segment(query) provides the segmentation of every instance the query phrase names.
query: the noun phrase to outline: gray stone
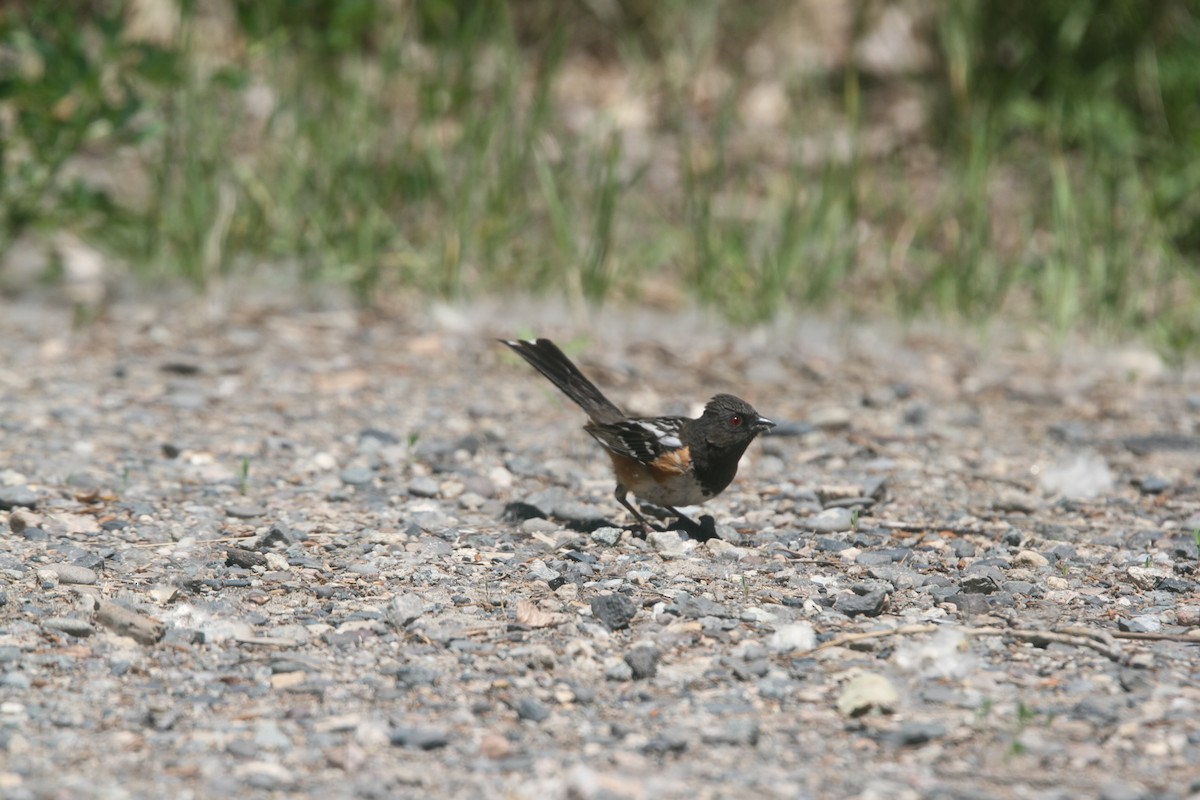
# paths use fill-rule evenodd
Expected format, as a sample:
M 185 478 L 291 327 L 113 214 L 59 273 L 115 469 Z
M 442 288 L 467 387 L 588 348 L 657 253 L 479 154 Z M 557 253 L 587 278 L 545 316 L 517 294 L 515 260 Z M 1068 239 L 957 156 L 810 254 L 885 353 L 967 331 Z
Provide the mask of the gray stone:
M 971 567 L 960 581 L 959 586 L 961 591 L 966 594 L 990 594 L 999 590 L 1004 575 L 995 567 Z
M 625 654 L 624 661 L 630 667 L 633 678 L 639 680 L 652 677 L 656 674 L 658 661 L 661 655 L 656 647 L 640 645 L 633 648 Z
M 757 720 L 748 718 L 740 718 L 727 721 L 715 727 L 701 730 L 701 740 L 708 744 L 722 744 L 738 746 L 757 746 L 760 734 L 760 727 Z
M 32 679 L 23 672 L 15 671 L 0 673 L 0 688 L 5 688 L 20 691 L 28 691 L 32 686 Z
M 392 745 L 421 750 L 433 750 L 447 746 L 450 740 L 447 732 L 439 728 L 419 726 L 402 726 L 392 730 L 389 736 Z
M 830 533 L 848 531 L 853 527 L 854 515 L 851 510 L 844 508 L 829 508 L 813 516 L 806 518 L 801 522 L 801 526 L 805 529 L 823 533 Z
M 881 549 L 864 550 L 858 554 L 855 560 L 857 564 L 864 566 L 872 566 L 902 562 L 911 556 L 912 552 L 910 548 L 879 548 Z
M 410 625 L 425 613 L 426 607 L 420 596 L 406 593 L 397 595 L 392 598 L 384 612 L 384 617 L 388 623 L 397 628 L 404 628 Z
M 612 664 L 606 669 L 605 674 L 606 679 L 612 681 L 628 681 L 633 679 L 633 671 L 629 664 L 622 660 Z
M 1150 495 L 1155 495 L 1160 494 L 1166 491 L 1170 488 L 1170 482 L 1160 477 L 1152 476 L 1138 479 L 1135 482 L 1143 494 Z
M 517 702 L 516 710 L 519 718 L 523 720 L 534 722 L 542 722 L 550 716 L 550 711 L 541 701 L 533 697 L 523 697 Z
M 1162 620 L 1160 616 L 1156 614 L 1146 614 L 1127 619 L 1118 619 L 1118 629 L 1125 632 L 1146 633 L 1156 633 L 1162 630 Z
M 64 584 L 93 585 L 97 583 L 98 577 L 95 571 L 86 567 L 79 566 L 72 564 L 58 564 L 51 567 L 57 576 L 59 582 Z
M 438 482 L 431 477 L 427 476 L 418 476 L 408 483 L 408 493 L 414 496 L 425 498 L 435 498 L 438 496 L 440 489 Z
M 613 527 L 601 527 L 591 532 L 589 538 L 594 542 L 601 545 L 610 547 L 618 544 L 624 532 L 622 529 Z
M 75 618 L 63 617 L 50 617 L 43 620 L 42 624 L 44 628 L 58 631 L 79 637 L 88 637 L 95 633 L 94 627 L 87 621 Z
M 947 733 L 944 725 L 932 722 L 905 722 L 895 729 L 884 734 L 883 739 L 889 743 L 899 747 L 917 746 L 942 737 Z
M 357 487 L 362 487 L 370 485 L 374 479 L 375 475 L 374 471 L 368 468 L 362 467 L 347 467 L 341 471 L 339 478 L 344 484 Z
M 550 583 L 557 580 L 561 577 L 560 573 L 550 568 L 545 563 L 538 561 L 534 561 L 529 567 L 527 573 L 528 577 L 532 580 L 541 580 Z
M 676 531 L 651 531 L 646 538 L 647 542 L 654 551 L 664 558 L 678 558 L 684 556 L 695 546 L 695 542 L 688 539 L 686 535 Z
M 225 512 L 227 516 L 237 519 L 252 519 L 263 516 L 267 513 L 267 509 L 263 506 L 250 504 L 234 504 L 226 507 Z
M 1022 550 L 1013 557 L 1012 563 L 1014 567 L 1039 568 L 1045 567 L 1049 565 L 1049 559 L 1041 554 L 1031 550 Z
M 8 487 L 0 487 L 0 510 L 10 510 L 17 507 L 36 508 L 40 500 L 39 495 L 27 486 L 10 486 Z
M 870 584 L 859 584 L 851 587 L 852 592 L 838 595 L 834 602 L 834 608 L 849 617 L 862 616 L 877 616 L 882 612 L 888 597 L 888 591 L 886 587 Z
M 617 593 L 594 597 L 590 602 L 591 610 L 594 618 L 611 630 L 626 629 L 638 610 L 635 605 L 627 596 Z

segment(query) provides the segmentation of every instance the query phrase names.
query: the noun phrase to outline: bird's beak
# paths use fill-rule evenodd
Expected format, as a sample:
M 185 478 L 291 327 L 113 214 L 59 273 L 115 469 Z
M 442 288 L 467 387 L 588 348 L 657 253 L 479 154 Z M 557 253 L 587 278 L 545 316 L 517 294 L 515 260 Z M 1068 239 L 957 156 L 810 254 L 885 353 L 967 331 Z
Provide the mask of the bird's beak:
M 753 429 L 756 432 L 762 432 L 770 430 L 776 426 L 776 422 L 761 416 L 754 422 Z

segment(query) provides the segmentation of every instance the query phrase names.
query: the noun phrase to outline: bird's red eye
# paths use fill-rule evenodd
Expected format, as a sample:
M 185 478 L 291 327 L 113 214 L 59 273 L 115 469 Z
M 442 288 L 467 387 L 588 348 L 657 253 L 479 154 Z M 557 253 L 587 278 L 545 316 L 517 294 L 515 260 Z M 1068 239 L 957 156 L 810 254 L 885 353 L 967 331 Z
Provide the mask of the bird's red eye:
M 741 416 L 734 414 L 729 419 L 729 425 L 736 427 L 741 425 L 743 420 Z

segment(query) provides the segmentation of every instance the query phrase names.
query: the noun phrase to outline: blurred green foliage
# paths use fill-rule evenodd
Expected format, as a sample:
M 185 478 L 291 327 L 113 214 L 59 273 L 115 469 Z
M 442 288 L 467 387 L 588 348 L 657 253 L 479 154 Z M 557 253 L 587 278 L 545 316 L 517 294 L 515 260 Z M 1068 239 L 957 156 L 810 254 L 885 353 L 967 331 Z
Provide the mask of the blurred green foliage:
M 946 312 L 974 320 L 1013 307 L 1062 329 L 1078 324 L 1147 331 L 1170 353 L 1195 349 L 1200 336 L 1200 0 L 930 0 L 926 32 L 939 66 L 920 75 L 860 76 L 852 61 L 809 80 L 785 80 L 792 110 L 780 129 L 787 166 L 766 165 L 739 128 L 737 103 L 761 76 L 748 75 L 744 52 L 794 5 L 783 0 L 619 0 L 610 4 L 546 0 L 230 0 L 233 24 L 226 41 L 205 40 L 199 4 L 183 0 L 174 37 L 158 45 L 128 37 L 129 4 L 120 0 L 9 3 L 0 10 L 0 254 L 23 232 L 71 229 L 123 256 L 139 273 L 208 282 L 221 274 L 268 265 L 348 287 L 365 302 L 395 289 L 446 294 L 491 290 L 560 291 L 579 301 L 641 296 L 649 283 L 664 280 L 737 319 L 757 319 L 790 307 L 837 303 L 859 311 Z M 918 83 L 932 110 L 925 143 L 936 147 L 942 178 L 932 199 L 909 187 L 905 152 L 870 157 L 860 150 L 864 110 L 890 83 Z M 569 57 L 583 54 L 597 70 L 624 70 L 655 105 L 647 136 L 657 150 L 637 161 L 600 100 L 591 128 L 570 120 L 555 86 Z M 118 202 L 111 186 L 81 180 L 70 164 L 81 157 L 101 158 L 131 147 L 149 176 L 150 198 L 136 208 Z M 803 143 L 835 137 L 815 109 L 830 110 L 849 130 L 844 157 L 805 160 Z M 1028 190 L 1006 221 L 997 218 L 996 179 L 1015 173 Z M 853 4 L 859 31 L 889 0 Z M 729 78 L 718 92 L 697 85 L 714 64 Z M 676 165 L 675 184 L 651 176 L 660 161 Z M 1000 222 L 1021 229 L 1017 248 L 999 232 Z M 888 240 L 883 256 L 867 235 Z
M 0 254 L 26 228 L 35 224 L 68 224 L 80 217 L 102 219 L 116 212 L 105 193 L 75 181 L 60 180 L 67 161 L 88 149 L 110 148 L 142 141 L 149 133 L 137 117 L 151 100 L 150 86 L 173 86 L 180 74 L 178 54 L 149 44 L 128 42 L 123 37 L 124 20 L 122 4 L 111 1 L 80 4 L 30 2 L 6 4 L 0 11 L 0 150 Z
M 1175 243 L 1190 254 L 1200 255 L 1200 130 L 1200 3 L 1192 0 L 1014 0 L 947 4 L 940 20 L 946 68 L 942 95 L 948 134 L 968 137 L 978 118 L 985 117 L 999 143 L 1030 134 L 1046 146 L 1074 150 L 1106 168 L 1145 170 L 1153 185 L 1155 209 Z

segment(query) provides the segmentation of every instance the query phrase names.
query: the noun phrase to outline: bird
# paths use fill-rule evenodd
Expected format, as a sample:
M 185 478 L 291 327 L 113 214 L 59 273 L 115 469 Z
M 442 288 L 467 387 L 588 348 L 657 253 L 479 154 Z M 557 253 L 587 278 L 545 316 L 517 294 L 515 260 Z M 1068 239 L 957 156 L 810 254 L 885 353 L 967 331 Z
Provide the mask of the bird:
M 707 403 L 701 415 L 694 419 L 678 416 L 633 417 L 626 414 L 600 391 L 550 339 L 541 338 L 526 340 L 499 339 L 541 373 L 585 412 L 590 420 L 583 427 L 610 456 L 616 485 L 613 496 L 635 519 L 646 536 L 653 528 L 629 501 L 628 494 L 633 493 L 641 504 L 649 503 L 662 508 L 695 526 L 677 507 L 701 504 L 723 492 L 735 478 L 741 457 L 755 438 L 777 424 L 757 412 L 747 401 L 728 393 L 715 394 Z

